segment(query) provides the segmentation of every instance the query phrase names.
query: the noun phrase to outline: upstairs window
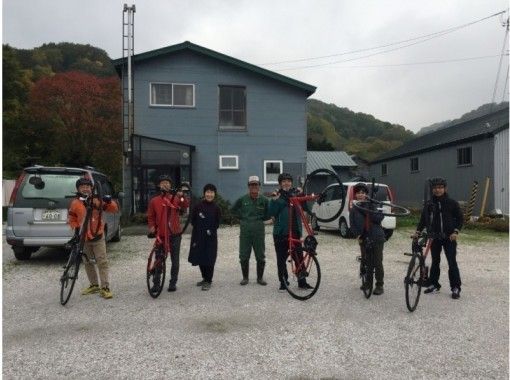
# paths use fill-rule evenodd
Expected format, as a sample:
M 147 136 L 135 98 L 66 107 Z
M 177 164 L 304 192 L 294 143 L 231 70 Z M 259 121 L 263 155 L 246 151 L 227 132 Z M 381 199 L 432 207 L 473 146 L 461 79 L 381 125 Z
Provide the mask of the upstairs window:
M 418 172 L 419 170 L 419 161 L 418 157 L 415 157 L 410 159 L 410 171 L 413 172 Z
M 384 176 L 388 174 L 387 169 L 387 164 L 381 164 L 381 175 Z
M 264 160 L 264 184 L 278 184 L 278 176 L 282 173 L 283 169 L 283 161 L 279 160 Z
M 466 148 L 461 148 L 457 149 L 457 165 L 460 166 L 464 166 L 471 165 L 472 163 L 472 151 L 471 147 L 464 147 Z
M 191 84 L 163 83 L 150 83 L 150 105 L 153 106 L 186 107 L 195 107 L 195 86 Z
M 246 88 L 239 86 L 219 86 L 219 130 L 246 130 Z
M 235 170 L 239 169 L 238 159 L 238 155 L 220 155 L 219 158 L 219 169 L 222 170 Z

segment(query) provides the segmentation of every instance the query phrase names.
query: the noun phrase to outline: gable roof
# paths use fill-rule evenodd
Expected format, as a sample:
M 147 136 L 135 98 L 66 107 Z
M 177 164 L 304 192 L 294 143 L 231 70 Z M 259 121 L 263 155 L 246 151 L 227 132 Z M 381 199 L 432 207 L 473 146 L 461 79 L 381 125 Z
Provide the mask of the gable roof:
M 414 139 L 391 151 L 384 153 L 371 162 L 371 164 L 377 163 L 430 151 L 449 146 L 487 138 L 493 136 L 500 131 L 508 127 L 509 108 L 507 107 L 498 111 L 488 114 L 444 128 L 419 136 Z
M 316 87 L 268 70 L 262 68 L 257 66 L 223 54 L 189 42 L 190 41 L 185 41 L 185 42 L 146 52 L 134 55 L 133 56 L 133 63 L 139 62 L 145 60 L 162 56 L 185 50 L 189 50 L 221 61 L 273 79 L 298 88 L 304 90 L 308 96 L 312 95 L 315 91 Z M 122 73 L 122 66 L 125 62 L 126 58 L 120 58 L 111 61 L 120 77 Z
M 307 174 L 308 174 L 317 169 L 325 168 L 330 170 L 335 171 L 334 167 L 356 167 L 357 165 L 346 152 L 342 151 L 307 151 Z

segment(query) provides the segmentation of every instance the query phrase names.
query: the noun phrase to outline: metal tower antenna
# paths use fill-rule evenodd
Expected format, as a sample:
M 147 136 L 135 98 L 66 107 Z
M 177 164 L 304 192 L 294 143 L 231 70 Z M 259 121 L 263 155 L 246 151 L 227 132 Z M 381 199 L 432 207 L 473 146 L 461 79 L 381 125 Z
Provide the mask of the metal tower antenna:
M 510 22 L 510 18 L 507 10 L 507 17 L 506 21 L 502 22 L 502 26 L 505 27 L 505 33 L 503 45 L 499 62 L 499 64 L 496 77 L 496 81 L 494 87 L 491 103 L 489 112 L 491 112 L 494 106 L 494 100 L 495 102 L 497 88 L 502 65 L 503 58 L 505 54 L 505 52 L 507 48 L 507 43 L 508 39 Z M 505 83 L 505 89 L 502 91 L 506 91 L 506 85 Z

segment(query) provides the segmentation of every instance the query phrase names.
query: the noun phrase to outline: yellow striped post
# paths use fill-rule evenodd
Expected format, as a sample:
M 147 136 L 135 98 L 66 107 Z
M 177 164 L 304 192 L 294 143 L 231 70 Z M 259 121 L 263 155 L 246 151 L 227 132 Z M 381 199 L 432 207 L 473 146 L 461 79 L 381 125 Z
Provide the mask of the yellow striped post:
M 478 188 L 478 181 L 475 180 L 472 185 L 471 194 L 468 205 L 466 210 L 465 219 L 466 222 L 469 222 L 472 215 L 472 214 L 476 200 Z

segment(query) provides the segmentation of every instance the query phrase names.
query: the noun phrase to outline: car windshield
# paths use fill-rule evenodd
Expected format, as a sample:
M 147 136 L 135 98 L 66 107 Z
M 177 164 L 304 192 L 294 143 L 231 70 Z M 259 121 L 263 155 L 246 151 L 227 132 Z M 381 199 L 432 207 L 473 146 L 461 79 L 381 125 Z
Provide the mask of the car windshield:
M 29 174 L 26 178 L 21 193 L 23 198 L 28 199 L 39 199 L 43 198 L 50 199 L 60 199 L 75 195 L 76 190 L 75 184 L 79 177 L 81 176 L 72 174 L 46 174 L 43 173 L 39 174 Z
M 377 186 L 376 184 L 376 188 L 377 190 L 374 194 L 374 198 L 379 201 L 390 201 L 390 198 L 388 188 L 387 186 L 379 185 Z M 368 185 L 369 190 L 369 194 L 370 194 L 371 184 Z

